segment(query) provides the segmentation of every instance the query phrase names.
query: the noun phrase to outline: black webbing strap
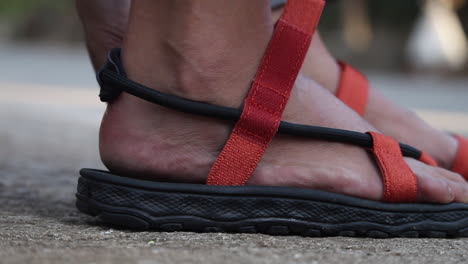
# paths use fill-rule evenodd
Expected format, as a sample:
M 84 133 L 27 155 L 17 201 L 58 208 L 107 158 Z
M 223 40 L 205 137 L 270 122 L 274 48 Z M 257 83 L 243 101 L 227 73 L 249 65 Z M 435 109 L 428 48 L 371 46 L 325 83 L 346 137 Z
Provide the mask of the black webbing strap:
M 121 92 L 125 92 L 150 102 L 166 107 L 187 113 L 222 119 L 236 121 L 240 118 L 243 110 L 233 108 L 215 105 L 205 103 L 186 99 L 172 95 L 163 93 L 135 82 L 127 78 L 120 59 L 120 49 L 115 49 L 110 52 L 108 61 L 104 67 L 98 72 L 97 77 L 99 83 L 101 87 L 100 97 L 102 102 L 110 102 L 119 96 Z M 334 142 L 350 144 L 365 148 L 372 148 L 373 144 L 372 138 L 369 134 L 339 129 L 315 126 L 297 124 L 284 121 L 281 121 L 278 132 L 284 134 Z M 406 144 L 400 144 L 401 149 L 404 156 L 419 159 L 423 153 L 419 150 Z

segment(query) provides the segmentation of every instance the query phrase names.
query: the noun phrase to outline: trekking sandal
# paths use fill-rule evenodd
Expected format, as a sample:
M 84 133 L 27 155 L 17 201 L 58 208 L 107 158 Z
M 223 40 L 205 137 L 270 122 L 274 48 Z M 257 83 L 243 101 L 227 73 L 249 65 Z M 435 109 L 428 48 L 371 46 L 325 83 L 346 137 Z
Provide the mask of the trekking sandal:
M 98 80 L 101 86 L 101 101 L 110 102 L 125 92 L 153 103 L 188 113 L 229 120 L 236 122 L 231 135 L 209 173 L 206 184 L 186 184 L 137 180 L 137 175 L 117 175 L 110 172 L 82 168 L 76 196 L 78 209 L 87 214 L 99 217 L 103 222 L 116 226 L 138 230 L 262 233 L 274 235 L 327 236 L 406 237 L 455 237 L 468 235 L 468 204 L 457 203 L 447 204 L 416 204 L 418 185 L 416 177 L 405 162 L 403 156 L 419 159 L 423 156 L 421 151 L 374 132 L 363 133 L 297 124 L 281 121 L 282 115 L 312 38 L 324 5 L 324 0 L 289 0 L 282 17 L 276 25 L 275 30 L 242 110 L 193 101 L 156 91 L 128 79 L 122 66 L 118 49 L 111 51 L 107 65 L 98 73 Z M 285 187 L 245 186 L 276 132 L 299 137 L 345 143 L 365 148 L 373 153 L 381 170 L 384 184 L 384 201 L 374 201 L 310 189 Z M 313 15 L 313 19 L 303 14 Z
M 339 64 L 341 68 L 341 79 L 336 94 L 337 97 L 355 111 L 362 116 L 364 116 L 368 102 L 369 90 L 369 82 L 365 76 L 357 70 L 345 62 L 339 61 Z M 468 182 L 468 139 L 465 138 L 459 135 L 454 135 L 458 142 L 458 149 L 455 162 L 451 170 L 463 176 Z M 437 164 L 426 154 L 424 153 L 426 161 L 430 162 L 437 167 Z

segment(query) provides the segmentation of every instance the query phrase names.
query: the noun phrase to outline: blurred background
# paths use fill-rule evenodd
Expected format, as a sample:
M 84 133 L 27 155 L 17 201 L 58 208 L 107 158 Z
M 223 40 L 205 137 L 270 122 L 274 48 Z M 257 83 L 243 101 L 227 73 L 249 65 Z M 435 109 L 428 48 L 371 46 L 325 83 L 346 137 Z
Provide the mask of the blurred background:
M 363 66 L 378 70 L 385 70 L 406 72 L 418 70 L 429 71 L 439 71 L 443 73 L 466 73 L 468 68 L 466 62 L 468 54 L 466 36 L 468 29 L 468 7 L 465 0 L 413 0 L 403 1 L 365 0 L 339 0 L 327 6 L 321 24 L 321 28 L 327 43 L 338 57 L 354 62 L 358 66 Z M 42 0 L 1 0 L 0 5 L 0 41 L 4 42 L 34 45 L 43 43 L 67 46 L 80 46 L 84 38 L 74 8 L 74 1 Z
M 466 73 L 468 68 L 466 63 L 468 54 L 466 32 L 468 32 L 468 7 L 465 0 L 411 0 L 407 1 L 359 0 L 342 0 L 333 5 L 329 5 L 324 15 L 322 30 L 329 45 L 337 56 L 341 57 L 372 69 L 406 72 L 414 71 L 448 73 Z

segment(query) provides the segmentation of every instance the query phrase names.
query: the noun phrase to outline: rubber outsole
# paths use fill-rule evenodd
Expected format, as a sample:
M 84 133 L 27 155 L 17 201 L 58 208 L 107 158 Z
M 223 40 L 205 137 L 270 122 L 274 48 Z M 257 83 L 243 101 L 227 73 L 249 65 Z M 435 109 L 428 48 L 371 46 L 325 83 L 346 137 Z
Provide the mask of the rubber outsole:
M 153 230 L 166 232 L 185 231 L 195 232 L 260 233 L 272 235 L 295 235 L 311 237 L 337 236 L 382 238 L 399 237 L 415 238 L 420 237 L 441 238 L 468 237 L 468 204 L 449 204 L 445 205 L 427 204 L 391 204 L 367 200 L 336 194 L 313 190 L 282 187 L 238 186 L 211 186 L 196 184 L 165 183 L 139 180 L 119 176 L 99 170 L 83 169 L 79 180 L 76 205 L 81 212 L 97 217 L 106 224 L 133 230 Z

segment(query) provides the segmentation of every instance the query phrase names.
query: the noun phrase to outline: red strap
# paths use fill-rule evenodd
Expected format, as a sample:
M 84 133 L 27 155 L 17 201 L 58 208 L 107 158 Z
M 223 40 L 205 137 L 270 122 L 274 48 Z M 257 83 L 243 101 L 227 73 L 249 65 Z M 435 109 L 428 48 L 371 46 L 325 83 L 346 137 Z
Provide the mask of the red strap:
M 302 65 L 325 4 L 323 0 L 289 0 L 286 5 L 284 13 L 278 22 L 251 89 L 244 103 L 243 112 L 223 150 L 213 166 L 208 177 L 207 183 L 211 185 L 244 185 L 253 173 L 272 139 L 277 132 L 283 112 L 300 69 Z
M 426 153 L 424 152 L 422 152 L 421 157 L 418 159 L 422 162 L 426 164 L 431 166 L 438 167 L 438 165 L 436 161 Z
M 417 179 L 415 175 L 404 160 L 399 144 L 395 139 L 373 132 L 367 132 L 373 137 L 373 151 L 376 157 L 377 163 L 382 173 L 384 184 L 384 201 L 395 203 L 404 203 L 415 202 L 417 198 L 418 188 Z
M 468 180 L 468 139 L 458 135 L 455 135 L 455 136 L 459 143 L 458 150 L 454 165 L 452 169 L 452 171 L 453 171 L 460 174 L 467 180 Z
M 360 72 L 348 64 L 341 61 L 337 61 L 341 68 L 341 77 L 339 85 L 336 94 L 338 98 L 352 109 L 362 116 L 365 114 L 368 102 L 369 92 L 369 83 L 366 77 Z

